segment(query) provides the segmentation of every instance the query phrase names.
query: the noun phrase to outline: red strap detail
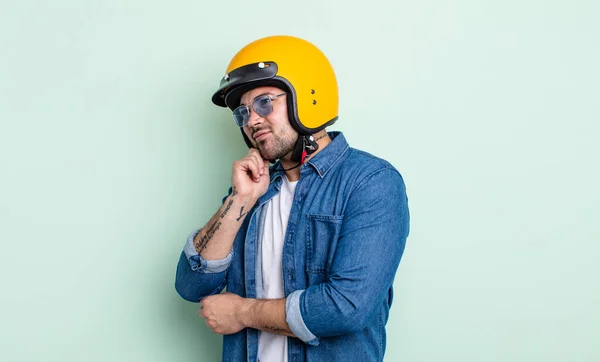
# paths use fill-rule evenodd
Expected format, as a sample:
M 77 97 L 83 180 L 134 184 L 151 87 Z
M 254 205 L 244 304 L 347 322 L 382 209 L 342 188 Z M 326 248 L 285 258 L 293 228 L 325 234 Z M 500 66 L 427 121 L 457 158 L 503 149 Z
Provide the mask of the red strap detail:
M 301 157 L 301 164 L 304 164 L 305 160 L 305 159 L 307 156 L 307 151 L 305 150 L 303 150 Z

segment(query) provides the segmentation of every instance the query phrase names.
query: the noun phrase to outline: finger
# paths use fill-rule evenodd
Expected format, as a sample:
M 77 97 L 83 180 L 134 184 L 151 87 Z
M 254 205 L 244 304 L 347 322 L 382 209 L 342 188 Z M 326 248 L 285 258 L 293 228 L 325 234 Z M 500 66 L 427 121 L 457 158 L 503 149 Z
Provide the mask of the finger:
M 257 162 L 258 160 L 258 164 L 262 170 L 263 166 L 264 168 L 265 161 L 268 165 L 269 163 L 269 161 L 265 160 L 259 150 L 255 148 L 251 148 L 249 153 L 247 154 L 252 154 L 252 156 L 256 157 Z
M 260 175 L 263 175 L 264 173 L 264 162 L 262 156 L 259 151 L 255 149 L 251 149 L 249 152 L 248 156 L 250 156 L 254 158 L 255 159 L 258 166 Z
M 250 157 L 248 156 L 240 160 L 234 162 L 233 167 L 233 172 L 243 172 L 247 174 L 255 181 L 258 179 L 259 171 L 258 166 L 255 161 Z
M 257 161 L 254 157 L 250 156 L 248 156 L 243 160 L 244 165 L 249 172 L 250 172 L 251 176 L 255 182 L 258 182 L 260 178 L 260 169 L 259 165 Z
M 269 175 L 269 171 L 270 163 L 268 160 L 263 159 L 263 168 L 264 172 L 263 174 Z
M 249 155 L 255 155 L 262 158 L 260 152 L 257 148 L 250 148 L 248 154 Z
M 256 158 L 259 169 L 259 172 L 261 176 L 264 174 L 264 162 L 261 156 L 255 156 Z

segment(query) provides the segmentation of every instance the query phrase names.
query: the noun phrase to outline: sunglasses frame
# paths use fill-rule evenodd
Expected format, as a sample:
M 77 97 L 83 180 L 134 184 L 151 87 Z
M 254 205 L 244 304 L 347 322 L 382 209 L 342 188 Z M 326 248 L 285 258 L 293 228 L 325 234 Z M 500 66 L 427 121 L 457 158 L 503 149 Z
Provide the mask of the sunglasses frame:
M 287 92 L 283 92 L 283 93 L 275 95 L 267 94 L 262 94 L 254 98 L 250 105 L 241 105 L 237 107 L 233 110 L 233 119 L 237 126 L 241 127 L 245 127 L 248 123 L 252 109 L 256 113 L 261 117 L 265 117 L 269 115 L 273 111 L 273 107 L 271 107 L 271 111 L 265 114 L 256 111 L 255 104 L 259 99 L 264 99 L 265 96 L 271 103 L 275 100 L 282 96 L 287 94 Z M 245 108 L 247 112 L 245 117 L 240 115 L 241 109 Z M 237 121 L 236 117 L 243 117 L 242 122 Z M 237 112 L 238 116 L 235 116 Z

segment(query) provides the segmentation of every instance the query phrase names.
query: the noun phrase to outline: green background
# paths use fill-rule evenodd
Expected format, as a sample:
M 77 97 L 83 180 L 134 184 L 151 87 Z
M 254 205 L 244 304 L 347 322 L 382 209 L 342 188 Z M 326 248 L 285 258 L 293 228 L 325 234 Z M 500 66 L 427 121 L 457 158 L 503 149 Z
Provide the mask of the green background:
M 216 210 L 229 185 L 231 162 L 247 152 L 228 111 L 211 105 L 210 98 L 234 53 L 248 42 L 270 34 L 291 34 L 311 40 L 328 55 L 337 72 L 341 95 L 339 120 L 330 130 L 342 130 L 352 145 L 392 161 L 405 177 L 412 217 L 411 233 L 395 283 L 396 296 L 388 327 L 387 361 L 488 361 L 551 362 L 600 360 L 600 243 L 599 210 L 600 2 L 596 1 L 297 1 L 193 1 L 25 0 L 0 3 L 0 286 L 0 362 L 57 361 L 220 361 L 221 337 L 211 333 L 196 314 L 197 305 L 182 300 L 173 289 L 175 266 L 189 231 L 202 225 Z

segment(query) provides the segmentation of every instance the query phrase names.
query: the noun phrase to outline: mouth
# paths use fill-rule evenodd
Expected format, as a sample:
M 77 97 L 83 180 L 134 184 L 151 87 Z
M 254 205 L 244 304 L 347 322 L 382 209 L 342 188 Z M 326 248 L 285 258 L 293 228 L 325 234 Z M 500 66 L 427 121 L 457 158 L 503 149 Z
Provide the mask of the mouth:
M 265 139 L 266 137 L 270 132 L 269 130 L 260 130 L 253 134 L 253 136 L 254 140 L 258 142 Z

